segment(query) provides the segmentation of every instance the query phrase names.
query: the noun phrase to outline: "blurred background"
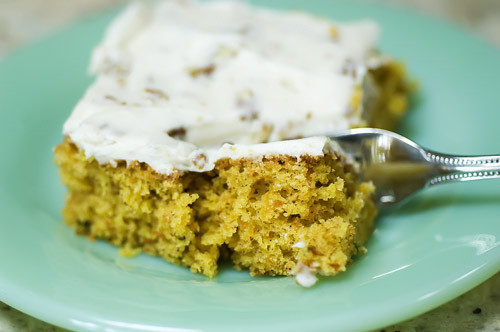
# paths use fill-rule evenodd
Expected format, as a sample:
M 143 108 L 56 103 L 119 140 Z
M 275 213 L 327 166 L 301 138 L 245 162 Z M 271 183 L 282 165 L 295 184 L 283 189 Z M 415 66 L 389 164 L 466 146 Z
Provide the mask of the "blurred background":
M 0 60 L 18 47 L 40 38 L 66 26 L 82 17 L 119 5 L 126 4 L 128 0 L 0 0 Z M 411 332 L 442 331 L 459 332 L 463 331 L 484 332 L 500 331 L 500 273 L 478 287 L 449 303 L 428 313 L 407 322 L 388 327 L 380 331 L 389 332 Z M 405 7 L 453 22 L 464 27 L 496 47 L 500 50 L 500 0 L 357 0 L 396 6 Z M 32 318 L 0 302 L 0 332 L 37 331 L 64 331 L 55 327 Z M 336 1 L 334 0 L 308 0 L 312 1 Z

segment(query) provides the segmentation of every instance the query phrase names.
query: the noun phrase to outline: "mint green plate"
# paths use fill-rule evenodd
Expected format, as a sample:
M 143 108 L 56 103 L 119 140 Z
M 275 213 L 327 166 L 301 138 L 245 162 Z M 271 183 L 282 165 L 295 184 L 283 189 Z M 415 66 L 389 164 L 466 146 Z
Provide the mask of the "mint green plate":
M 155 258 L 142 255 L 133 259 L 120 258 L 116 248 L 101 242 L 89 242 L 62 224 L 60 212 L 63 202 L 63 193 L 52 158 L 52 147 L 61 141 L 61 125 L 91 80 L 85 73 L 91 47 L 98 42 L 107 23 L 115 15 L 114 11 L 86 20 L 44 41 L 18 52 L 0 64 L 0 300 L 38 318 L 69 329 L 95 331 L 185 331 L 192 330 L 215 331 L 333 331 L 344 331 L 373 329 L 407 319 L 429 310 L 465 292 L 500 270 L 500 181 L 473 182 L 439 187 L 421 193 L 400 210 L 378 219 L 375 232 L 368 245 L 369 253 L 356 261 L 346 273 L 332 278 L 323 278 L 313 289 L 303 289 L 295 285 L 293 277 L 255 278 L 227 267 L 213 280 Z M 500 153 L 500 92 L 500 54 L 493 48 L 452 26 L 403 10 L 346 1 L 275 1 L 261 0 L 260 3 L 279 8 L 301 8 L 326 16 L 340 19 L 375 18 L 384 28 L 382 49 L 406 62 L 410 70 L 421 81 L 421 92 L 416 106 L 405 120 L 402 133 L 429 147 L 451 153 L 473 154 Z

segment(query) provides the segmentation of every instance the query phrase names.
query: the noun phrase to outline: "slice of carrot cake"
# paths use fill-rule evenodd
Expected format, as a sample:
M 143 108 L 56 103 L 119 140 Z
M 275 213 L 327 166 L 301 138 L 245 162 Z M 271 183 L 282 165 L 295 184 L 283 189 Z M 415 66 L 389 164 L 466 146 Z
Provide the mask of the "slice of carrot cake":
M 408 91 L 403 67 L 375 50 L 379 32 L 376 24 L 369 21 L 340 24 L 297 12 L 281 12 L 251 7 L 241 2 L 223 1 L 210 2 L 168 1 L 153 5 L 133 4 L 113 22 L 92 55 L 91 70 L 96 79 L 64 125 L 65 140 L 55 148 L 55 157 L 63 182 L 68 188 L 64 217 L 68 224 L 92 239 L 104 239 L 120 247 L 123 254 L 130 255 L 142 250 L 211 277 L 216 276 L 219 259 L 231 260 L 236 268 L 249 269 L 252 275 L 298 275 L 298 283 L 310 286 L 315 280 L 313 273 L 332 275 L 344 270 L 354 254 L 362 253 L 371 233 L 376 212 L 371 197 L 373 185 L 359 181 L 355 168 L 326 134 L 356 126 L 392 127 L 406 110 Z

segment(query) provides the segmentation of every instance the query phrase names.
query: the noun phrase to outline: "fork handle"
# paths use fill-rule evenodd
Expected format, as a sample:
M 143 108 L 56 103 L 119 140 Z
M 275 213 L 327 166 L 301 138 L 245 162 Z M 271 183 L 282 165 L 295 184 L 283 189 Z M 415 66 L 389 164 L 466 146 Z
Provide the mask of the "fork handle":
M 432 186 L 439 184 L 486 179 L 500 178 L 500 155 L 494 156 L 457 156 L 438 153 L 431 151 L 426 151 L 426 157 L 429 162 L 437 166 L 439 170 L 439 175 L 433 177 L 428 180 L 427 185 Z

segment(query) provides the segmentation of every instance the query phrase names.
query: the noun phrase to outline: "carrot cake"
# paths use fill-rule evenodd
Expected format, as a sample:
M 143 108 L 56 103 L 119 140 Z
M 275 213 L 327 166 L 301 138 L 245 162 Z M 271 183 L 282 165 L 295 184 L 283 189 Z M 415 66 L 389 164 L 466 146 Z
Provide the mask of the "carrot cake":
M 139 3 L 129 6 L 109 27 L 103 40 L 93 52 L 90 69 L 96 78 L 63 126 L 64 141 L 55 148 L 55 158 L 63 182 L 68 188 L 63 214 L 66 222 L 79 233 L 93 239 L 104 239 L 119 247 L 123 255 L 133 255 L 141 251 L 190 268 L 194 272 L 215 277 L 220 260 L 230 260 L 237 269 L 248 269 L 252 275 L 297 275 L 297 282 L 308 287 L 316 281 L 315 274 L 334 275 L 345 270 L 354 255 L 365 252 L 364 245 L 371 233 L 376 210 L 371 197 L 375 187 L 370 183 L 361 182 L 353 164 L 327 135 L 339 130 L 360 126 L 393 127 L 407 108 L 408 87 L 403 66 L 376 51 L 379 27 L 372 21 L 337 23 L 300 12 L 284 12 L 252 7 L 242 2 L 226 1 L 205 2 L 187 1 L 166 1 L 150 5 Z

